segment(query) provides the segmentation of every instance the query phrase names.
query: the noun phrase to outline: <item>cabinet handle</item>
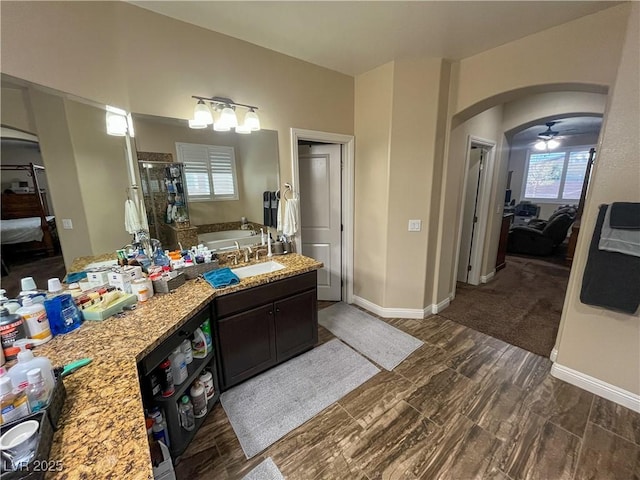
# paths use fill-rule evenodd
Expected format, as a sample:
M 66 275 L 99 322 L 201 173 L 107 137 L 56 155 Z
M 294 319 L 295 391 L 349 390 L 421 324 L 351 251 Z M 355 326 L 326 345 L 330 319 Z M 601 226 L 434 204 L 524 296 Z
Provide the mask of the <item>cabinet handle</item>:
M 268 315 L 273 315 L 273 311 L 268 311 Z
M 278 308 L 276 308 L 276 313 L 280 312 L 280 309 Z

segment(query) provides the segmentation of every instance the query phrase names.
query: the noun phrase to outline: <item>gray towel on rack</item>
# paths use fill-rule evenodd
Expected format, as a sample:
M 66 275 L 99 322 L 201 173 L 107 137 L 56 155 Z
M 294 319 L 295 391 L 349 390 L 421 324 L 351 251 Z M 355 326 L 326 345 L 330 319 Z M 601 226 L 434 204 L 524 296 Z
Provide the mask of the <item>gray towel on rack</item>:
M 271 219 L 271 207 L 270 196 L 271 192 L 265 191 L 263 194 L 263 224 L 269 227 Z
M 614 252 L 605 251 L 598 248 L 603 224 L 607 210 L 607 205 L 601 205 L 589 250 L 588 257 L 583 276 L 580 298 L 582 303 L 632 314 L 636 312 L 640 303 L 640 257 L 636 257 Z
M 599 249 L 640 257 L 640 229 L 626 229 L 612 228 L 610 225 L 610 220 L 612 213 L 613 205 L 607 208 L 602 228 L 599 244 Z
M 270 193 L 270 208 L 271 212 L 270 215 L 270 221 L 268 225 L 268 226 L 273 227 L 277 227 L 277 217 L 278 199 L 275 191 L 271 192 Z
M 611 207 L 611 219 L 610 224 L 611 228 L 620 229 L 630 229 L 635 230 L 640 229 L 640 203 L 626 202 L 614 202 Z

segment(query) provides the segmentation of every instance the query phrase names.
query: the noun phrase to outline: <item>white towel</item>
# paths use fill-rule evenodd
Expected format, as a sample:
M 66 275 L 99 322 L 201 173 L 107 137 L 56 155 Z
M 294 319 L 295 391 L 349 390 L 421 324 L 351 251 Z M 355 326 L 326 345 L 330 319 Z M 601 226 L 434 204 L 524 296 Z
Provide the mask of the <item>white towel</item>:
M 601 235 L 599 243 L 599 249 L 633 256 L 640 257 L 640 230 L 616 229 L 610 227 L 611 205 L 608 205 L 601 231 Z
M 143 229 L 139 217 L 138 210 L 135 204 L 132 199 L 127 199 L 125 203 L 125 229 L 129 234 L 133 234 Z
M 277 226 L 276 224 L 277 231 L 281 231 L 282 232 L 284 227 L 283 224 L 283 203 L 286 201 L 283 196 L 282 195 L 278 202 L 277 213 Z
M 284 221 L 283 234 L 287 236 L 287 237 L 291 237 L 297 233 L 298 229 L 298 220 L 299 202 L 297 198 L 293 198 L 286 201 L 284 216 Z

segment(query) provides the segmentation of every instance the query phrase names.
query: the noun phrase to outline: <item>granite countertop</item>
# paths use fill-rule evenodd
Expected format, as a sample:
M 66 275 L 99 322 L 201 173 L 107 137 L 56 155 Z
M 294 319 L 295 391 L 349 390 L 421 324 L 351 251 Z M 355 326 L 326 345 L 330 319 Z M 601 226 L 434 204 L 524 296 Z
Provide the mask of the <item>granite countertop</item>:
M 157 294 L 120 318 L 111 317 L 103 321 L 87 321 L 77 330 L 57 337 L 34 350 L 36 355 L 48 357 L 55 367 L 89 356 L 94 361 L 64 379 L 67 397 L 62 415 L 62 425 L 54 436 L 49 460 L 61 462 L 62 472 L 48 472 L 46 479 L 153 479 L 142 401 L 136 363 L 177 330 L 187 320 L 216 297 L 319 269 L 323 263 L 298 254 L 290 254 L 273 258 L 287 267 L 279 271 L 243 279 L 240 284 L 221 289 L 215 289 L 202 279 L 190 280 L 169 294 Z

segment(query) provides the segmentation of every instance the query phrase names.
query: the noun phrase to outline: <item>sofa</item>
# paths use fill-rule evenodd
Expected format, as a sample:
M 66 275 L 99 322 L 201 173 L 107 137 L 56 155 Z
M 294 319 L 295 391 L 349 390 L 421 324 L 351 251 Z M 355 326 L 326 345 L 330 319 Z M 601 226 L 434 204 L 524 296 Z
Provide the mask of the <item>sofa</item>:
M 568 231 L 574 220 L 575 216 L 572 216 L 568 213 L 560 213 L 557 215 L 552 215 L 549 220 L 544 223 L 537 223 L 533 226 L 529 225 L 525 226 L 517 226 L 510 229 L 508 237 L 507 250 L 508 253 L 514 253 L 541 256 L 547 256 L 553 254 L 559 245 L 566 239 Z

